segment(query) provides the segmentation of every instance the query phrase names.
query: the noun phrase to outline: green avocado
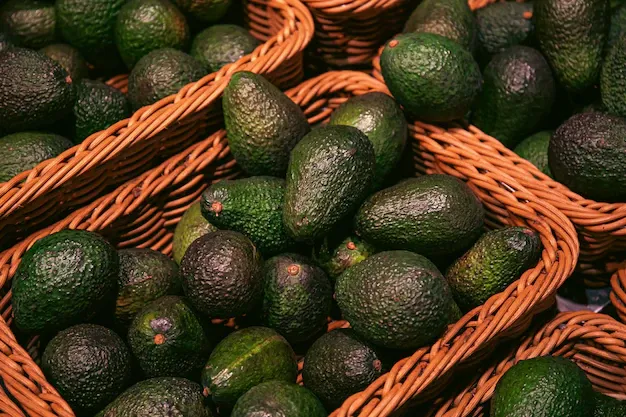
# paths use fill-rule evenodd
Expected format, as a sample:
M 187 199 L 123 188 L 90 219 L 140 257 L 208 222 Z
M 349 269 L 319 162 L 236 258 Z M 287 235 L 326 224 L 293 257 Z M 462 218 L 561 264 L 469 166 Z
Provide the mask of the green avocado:
M 59 40 L 54 4 L 48 1 L 40 0 L 7 0 L 0 8 L 0 32 L 4 32 L 17 46 L 33 49 L 39 49 L 45 46 L 53 43 Z
M 203 64 L 208 72 L 217 72 L 225 65 L 235 62 L 244 56 L 253 52 L 256 47 L 260 44 L 258 40 L 252 36 L 249 32 L 240 26 L 229 24 L 213 25 L 199 33 L 194 39 L 191 46 L 190 54 L 202 64 Z
M 172 256 L 175 262 L 180 265 L 182 258 L 188 247 L 194 240 L 208 233 L 216 231 L 218 229 L 207 221 L 201 213 L 201 205 L 200 201 L 195 201 L 185 212 L 177 224 L 174 232 L 172 244 Z
M 376 252 L 376 249 L 372 245 L 356 236 L 352 235 L 345 237 L 331 233 L 318 245 L 313 249 L 313 258 L 324 270 L 333 282 L 347 269 L 364 260 Z
M 241 397 L 237 402 L 230 417 L 274 417 L 278 416 L 301 417 L 327 417 L 327 413 L 319 399 L 306 388 L 293 383 L 278 380 L 272 381 L 264 382 L 252 388 Z
M 516 154 L 532 163 L 542 172 L 550 177 L 552 177 L 548 161 L 548 150 L 550 139 L 552 135 L 552 131 L 540 131 L 530 136 L 523 140 L 513 149 Z
M 475 11 L 478 29 L 478 54 L 481 62 L 489 62 L 492 56 L 502 52 L 514 45 L 525 45 L 533 43 L 534 26 L 532 20 L 533 5 L 532 2 L 519 2 L 510 1 L 506 2 L 497 2 L 489 4 Z
M 626 36 L 621 36 L 608 51 L 603 64 L 600 82 L 602 103 L 610 113 L 622 117 L 626 117 L 626 42 Z
M 39 51 L 61 65 L 66 71 L 74 82 L 77 82 L 84 78 L 88 77 L 88 69 L 87 64 L 78 50 L 70 45 L 66 44 L 58 43 L 46 46 Z
M 597 392 L 594 393 L 595 399 L 595 406 L 594 410 L 593 417 L 623 417 L 626 413 L 626 402 L 617 400 L 611 397 L 610 397 Z
M 173 0 L 178 7 L 182 11 L 190 17 L 205 24 L 208 23 L 214 23 L 219 21 L 223 18 L 232 2 L 232 0 Z

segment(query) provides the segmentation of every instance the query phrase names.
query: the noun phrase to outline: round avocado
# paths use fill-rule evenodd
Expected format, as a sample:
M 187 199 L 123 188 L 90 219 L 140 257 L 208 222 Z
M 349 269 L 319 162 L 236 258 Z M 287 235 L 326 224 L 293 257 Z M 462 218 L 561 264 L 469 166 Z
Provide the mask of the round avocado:
M 67 72 L 75 83 L 88 76 L 88 68 L 84 59 L 78 50 L 70 45 L 58 43 L 46 46 L 39 51 L 59 63 Z
M 6 33 L 11 40 L 17 45 L 25 48 L 38 49 L 55 42 L 59 39 L 54 4 L 48 1 L 40 0 L 7 0 L 0 8 L 0 32 Z
M 204 23 L 212 23 L 220 21 L 225 15 L 233 0 L 173 0 L 176 5 L 186 14 L 191 18 Z
M 173 237 L 172 246 L 172 256 L 175 262 L 180 265 L 182 258 L 188 247 L 194 240 L 208 233 L 216 231 L 218 229 L 209 223 L 204 217 L 201 212 L 201 204 L 199 200 L 190 206 L 185 212 L 176 226 Z
M 533 6 L 532 2 L 495 2 L 487 5 L 475 11 L 478 29 L 478 54 L 481 58 L 481 62 L 488 62 L 492 56 L 501 52 L 515 45 L 528 44 L 532 42 L 534 26 L 532 20 L 532 14 Z
M 319 399 L 306 388 L 293 383 L 282 381 L 269 381 L 260 384 L 252 388 L 241 397 L 237 402 L 230 417 L 273 417 L 278 416 L 301 417 L 327 417 L 327 413 Z
M 240 26 L 229 24 L 213 25 L 198 34 L 194 39 L 191 46 L 190 54 L 203 65 L 206 69 L 210 73 L 219 71 L 224 65 L 234 62 L 246 55 L 252 53 L 259 44 L 259 41 L 255 38 L 246 30 Z

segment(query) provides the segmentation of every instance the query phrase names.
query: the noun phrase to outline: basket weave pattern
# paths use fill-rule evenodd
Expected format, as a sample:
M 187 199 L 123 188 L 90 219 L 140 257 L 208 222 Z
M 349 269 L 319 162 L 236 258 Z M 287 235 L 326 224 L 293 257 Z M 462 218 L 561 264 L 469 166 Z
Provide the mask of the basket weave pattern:
M 536 333 L 523 341 L 517 350 L 500 362 L 491 366 L 475 381 L 459 393 L 448 398 L 442 398 L 437 401 L 437 405 L 428 415 L 432 417 L 475 417 L 488 415 L 484 409 L 493 395 L 496 384 L 506 371 L 519 361 L 547 355 L 565 357 L 574 361 L 583 369 L 594 386 L 598 391 L 622 400 L 626 399 L 626 326 L 605 315 L 588 312 L 571 312 L 560 314 Z
M 467 314 L 432 346 L 423 348 L 410 357 L 399 362 L 365 391 L 350 398 L 334 415 L 385 416 L 414 395 L 441 390 L 454 366 L 484 357 L 499 339 L 518 335 L 527 328 L 533 315 L 551 305 L 556 290 L 571 273 L 576 263 L 578 248 L 574 227 L 563 215 L 528 192 L 509 176 L 478 157 L 476 153 L 439 128 L 418 123 L 411 127 L 417 172 L 445 172 L 465 180 L 483 202 L 488 213 L 488 224 L 494 227 L 505 225 L 523 225 L 537 230 L 545 247 L 539 263 L 503 292 L 491 298 L 482 306 Z M 173 229 L 182 214 L 207 186 L 209 182 L 238 175 L 230 156 L 223 129 L 206 139 L 74 213 L 65 219 L 32 235 L 0 255 L 0 286 L 6 290 L 0 306 L 3 318 L 10 324 L 11 311 L 10 282 L 24 253 L 37 239 L 64 228 L 85 229 L 100 232 L 119 247 L 149 247 L 170 254 Z M 0 319 L 0 376 L 8 390 L 32 416 L 74 416 L 68 406 L 48 383 L 32 359 L 37 353 L 36 338 L 22 348 L 6 323 Z M 375 91 L 386 91 L 385 86 L 368 75 L 358 72 L 343 71 L 328 73 L 303 83 L 286 93 L 305 110 L 311 124 L 327 120 L 333 110 L 350 96 Z M 11 416 L 22 415 L 14 413 L 9 400 L 1 400 L 0 410 Z M 344 320 L 329 323 L 329 329 L 348 326 Z
M 618 315 L 622 322 L 626 323 L 626 261 L 620 265 L 618 265 L 616 271 L 611 278 L 611 284 L 612 290 L 610 296 L 611 302 L 615 308 Z
M 187 85 L 176 94 L 137 111 L 128 119 L 120 121 L 107 129 L 97 133 L 53 159 L 45 161 L 5 183 L 0 183 L 0 248 L 15 244 L 15 238 L 25 236 L 39 226 L 52 223 L 67 214 L 69 210 L 85 204 L 103 193 L 154 166 L 204 137 L 209 127 L 220 123 L 220 112 L 213 109 L 232 73 L 243 69 L 264 74 L 277 84 L 292 85 L 302 77 L 302 52 L 313 36 L 313 20 L 307 8 L 297 0 L 249 0 L 244 3 L 250 32 L 264 43 L 248 55 L 197 82 Z M 126 85 L 126 75 L 110 79 L 109 84 L 124 90 Z

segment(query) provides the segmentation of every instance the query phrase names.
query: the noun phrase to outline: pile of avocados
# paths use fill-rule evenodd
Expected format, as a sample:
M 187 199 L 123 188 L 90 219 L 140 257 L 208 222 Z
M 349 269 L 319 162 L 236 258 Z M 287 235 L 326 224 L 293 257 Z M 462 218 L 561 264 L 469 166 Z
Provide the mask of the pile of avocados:
M 535 165 L 542 172 L 585 198 L 602 202 L 626 202 L 626 18 L 626 4 L 606 0 L 541 0 L 524 2 L 506 1 L 493 2 L 473 12 L 464 0 L 422 0 L 409 18 L 402 33 L 386 43 L 380 59 L 382 75 L 391 93 L 410 116 L 423 122 L 444 123 L 465 119 Z
M 47 341 L 41 363 L 44 374 L 79 416 L 158 416 L 264 416 L 323 417 L 338 407 L 351 395 L 363 390 L 401 358 L 435 341 L 462 316 L 505 289 L 538 262 L 543 247 L 538 233 L 522 226 L 485 231 L 485 213 L 481 202 L 466 183 L 450 175 L 437 175 L 403 178 L 398 174 L 409 131 L 404 114 L 393 98 L 378 91 L 349 98 L 333 111 L 328 123 L 311 127 L 301 108 L 263 77 L 247 71 L 233 74 L 224 92 L 222 107 L 231 151 L 246 176 L 208 184 L 200 199 L 189 207 L 176 226 L 172 240 L 172 258 L 148 248 L 116 248 L 97 233 L 81 230 L 64 230 L 41 238 L 25 253 L 12 281 L 14 325 L 21 335 L 40 335 Z M 327 331 L 329 320 L 346 320 L 351 327 Z M 302 359 L 302 385 L 298 385 L 298 360 Z
M 231 0 L 8 0 L 0 3 L 0 183 L 8 181 L 16 175 L 32 168 L 42 161 L 56 157 L 94 133 L 101 131 L 130 116 L 133 111 L 176 93 L 183 87 L 250 53 L 259 45 L 259 41 L 243 28 L 228 22 L 237 20 L 240 9 L 228 14 Z M 104 83 L 107 78 L 130 71 L 127 94 Z

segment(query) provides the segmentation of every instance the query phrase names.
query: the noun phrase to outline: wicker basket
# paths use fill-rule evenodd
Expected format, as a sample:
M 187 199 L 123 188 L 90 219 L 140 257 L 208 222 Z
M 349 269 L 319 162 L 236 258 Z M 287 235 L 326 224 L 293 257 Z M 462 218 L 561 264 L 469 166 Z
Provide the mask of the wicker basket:
M 137 111 L 128 119 L 120 121 L 107 129 L 92 135 L 81 143 L 53 159 L 45 161 L 5 183 L 0 183 L 0 249 L 5 249 L 41 226 L 50 224 L 68 214 L 70 210 L 81 206 L 166 159 L 206 136 L 207 128 L 220 122 L 219 113 L 214 108 L 232 73 L 243 69 L 265 74 L 276 83 L 287 86 L 296 84 L 302 75 L 302 52 L 313 35 L 313 20 L 307 8 L 297 0 L 248 0 L 244 2 L 250 32 L 264 43 L 250 54 L 195 83 L 187 85 L 178 93 Z M 109 84 L 125 90 L 126 75 L 110 79 Z
M 611 278 L 611 291 L 610 298 L 611 302 L 615 308 L 618 316 L 622 322 L 626 323 L 626 262 L 615 266 L 616 271 Z
M 488 224 L 494 227 L 505 224 L 527 226 L 539 231 L 544 248 L 540 262 L 508 288 L 468 314 L 448 330 L 444 337 L 432 346 L 421 349 L 411 357 L 401 361 L 366 391 L 350 398 L 336 416 L 356 413 L 358 409 L 362 416 L 386 415 L 408 398 L 423 392 L 440 390 L 444 385 L 449 371 L 460 363 L 478 360 L 488 354 L 498 340 L 520 334 L 528 325 L 533 315 L 551 305 L 556 291 L 574 269 L 578 251 L 575 230 L 567 218 L 525 190 L 510 177 L 479 158 L 462 144 L 436 127 L 418 124 L 412 127 L 418 172 L 447 172 L 467 181 L 483 202 L 488 212 Z M 67 405 L 47 382 L 32 358 L 38 355 L 37 339 L 25 341 L 22 348 L 9 328 L 11 314 L 10 281 L 24 253 L 37 239 L 64 228 L 85 229 L 99 232 L 119 247 L 148 247 L 170 253 L 173 228 L 186 208 L 197 199 L 210 181 L 237 175 L 225 141 L 225 131 L 219 130 L 207 139 L 194 145 L 155 168 L 130 181 L 113 192 L 78 210 L 65 219 L 32 235 L 0 255 L 0 283 L 6 294 L 0 304 L 0 311 L 4 320 L 0 320 L 0 376 L 6 388 L 23 408 L 35 416 L 73 416 Z M 331 72 L 310 80 L 289 91 L 288 95 L 304 109 L 312 124 L 327 120 L 333 110 L 350 96 L 375 91 L 386 91 L 385 86 L 368 75 L 358 72 Z M 5 403 L 0 400 L 0 409 L 11 416 L 18 416 Z M 329 328 L 347 327 L 346 321 L 329 322 Z
M 468 417 L 488 416 L 485 407 L 493 395 L 495 385 L 505 372 L 519 361 L 546 355 L 566 357 L 576 362 L 585 372 L 597 391 L 624 400 L 626 395 L 626 326 L 605 315 L 588 312 L 572 312 L 561 314 L 538 331 L 524 340 L 518 348 L 501 361 L 488 363 L 489 368 L 470 384 L 462 389 L 438 399 L 435 406 L 426 414 L 430 417 Z

